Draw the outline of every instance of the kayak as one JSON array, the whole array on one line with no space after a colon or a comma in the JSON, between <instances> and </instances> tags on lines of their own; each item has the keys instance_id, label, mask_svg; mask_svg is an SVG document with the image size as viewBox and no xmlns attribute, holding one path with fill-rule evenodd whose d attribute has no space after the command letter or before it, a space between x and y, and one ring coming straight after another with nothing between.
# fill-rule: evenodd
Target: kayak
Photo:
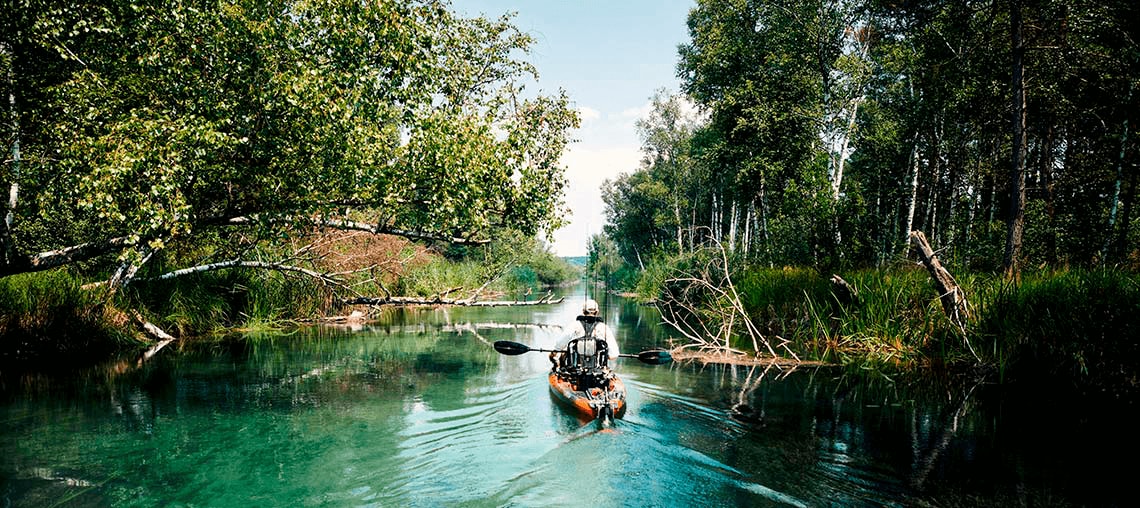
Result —
<instances>
[{"instance_id":1,"label":"kayak","mask_svg":"<svg viewBox=\"0 0 1140 508\"><path fill-rule=\"evenodd\" d=\"M578 416L592 420L605 417L608 413L610 418L623 418L626 408L626 390L623 382L615 374L610 376L608 386L592 388L585 390L578 390L575 384L557 372L553 370L549 375L550 392L561 403L575 412Z\"/></svg>"}]
</instances>

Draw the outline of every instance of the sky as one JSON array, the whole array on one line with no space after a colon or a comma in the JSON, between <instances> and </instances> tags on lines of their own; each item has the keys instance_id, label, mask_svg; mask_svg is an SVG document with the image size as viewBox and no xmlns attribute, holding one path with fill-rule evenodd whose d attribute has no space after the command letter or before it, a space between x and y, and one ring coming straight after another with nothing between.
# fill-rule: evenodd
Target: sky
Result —
<instances>
[{"instance_id":1,"label":"sky","mask_svg":"<svg viewBox=\"0 0 1140 508\"><path fill-rule=\"evenodd\" d=\"M453 8L468 16L483 15L493 18L508 12L515 12L514 25L534 37L535 43L526 59L536 67L539 74L537 86L543 94L552 94L563 88L582 117L581 128L571 135L575 139L561 159L568 181L565 199L571 213L568 225L554 232L552 248L558 256L585 256L589 236L600 233L605 222L600 190L603 181L637 169L641 158L640 143L635 127L636 120L647 114L652 95L662 87L675 94L680 87L676 76L677 46L688 41L686 22L688 12L696 3L692 0L454 0Z\"/></svg>"}]
</instances>

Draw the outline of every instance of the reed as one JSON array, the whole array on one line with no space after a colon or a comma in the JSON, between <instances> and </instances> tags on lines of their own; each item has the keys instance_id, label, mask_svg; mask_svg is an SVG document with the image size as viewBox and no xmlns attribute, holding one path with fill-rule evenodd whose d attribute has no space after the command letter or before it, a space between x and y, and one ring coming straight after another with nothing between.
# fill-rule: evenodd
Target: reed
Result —
<instances>
[{"instance_id":1,"label":"reed","mask_svg":"<svg viewBox=\"0 0 1140 508\"><path fill-rule=\"evenodd\" d=\"M1121 383L1136 383L1135 360L1140 352L1137 336L1140 329L1140 276L1120 270L1110 269L1083 270L1064 269L1026 273L1017 283L993 276L977 276L968 280L968 290L977 296L975 333L986 340L986 352L1003 367L1020 361L1029 365L1030 369L1043 376L1059 376L1066 379L1082 378L1099 385L1117 386Z\"/></svg>"},{"instance_id":2,"label":"reed","mask_svg":"<svg viewBox=\"0 0 1140 508\"><path fill-rule=\"evenodd\" d=\"M5 363L30 361L71 362L86 358L97 358L105 356L120 348L139 345L138 341L133 334L124 331L125 315L108 302L103 302L97 294L81 289L81 280L62 270L14 275L0 279L0 344L0 355Z\"/></svg>"},{"instance_id":3,"label":"reed","mask_svg":"<svg viewBox=\"0 0 1140 508\"><path fill-rule=\"evenodd\" d=\"M1016 283L994 274L959 274L958 279L970 302L971 312L964 334L945 317L928 275L920 269L897 267L889 269L853 271L842 276L859 291L857 300L847 301L837 295L828 278L813 270L793 268L750 268L733 276L751 318L764 333L789 340L792 349L805 358L863 366L886 365L897 367L979 365L995 369L1003 378L1012 372L1024 375L1028 372L1109 386L1126 386L1137 378L1134 359L1140 354L1136 330L1140 330L1140 276L1120 270L1053 270L1027 273ZM658 266L646 275L668 270ZM653 287L643 279L643 287Z\"/></svg>"}]
</instances>

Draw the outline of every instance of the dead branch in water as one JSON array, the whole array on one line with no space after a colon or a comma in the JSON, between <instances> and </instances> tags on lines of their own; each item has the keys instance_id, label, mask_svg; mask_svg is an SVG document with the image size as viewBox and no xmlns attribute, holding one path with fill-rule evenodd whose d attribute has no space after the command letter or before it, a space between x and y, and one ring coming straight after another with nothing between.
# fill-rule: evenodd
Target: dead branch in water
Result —
<instances>
[{"instance_id":1,"label":"dead branch in water","mask_svg":"<svg viewBox=\"0 0 1140 508\"><path fill-rule=\"evenodd\" d=\"M666 293L656 304L664 321L692 342L682 348L691 347L713 352L738 353L731 346L732 338L739 335L750 340L754 351L759 353L762 347L774 358L780 358L777 348L799 363L799 358L788 346L788 341L778 337L778 342L774 344L759 329L752 320L743 304L732 280L726 250L720 242L712 238L712 246L703 248L706 252L712 254L704 264L665 280Z\"/></svg>"},{"instance_id":2,"label":"dead branch in water","mask_svg":"<svg viewBox=\"0 0 1140 508\"><path fill-rule=\"evenodd\" d=\"M439 295L432 297L408 297L390 296L381 298L375 297L356 297L342 301L346 305L367 305L371 306L388 305L400 306L427 305L431 306L440 305L481 307L510 306L526 306L558 304L564 302L564 297L554 298L550 292L539 300L527 301L512 300L508 301L479 301L468 299L456 299L444 298Z\"/></svg>"}]
</instances>

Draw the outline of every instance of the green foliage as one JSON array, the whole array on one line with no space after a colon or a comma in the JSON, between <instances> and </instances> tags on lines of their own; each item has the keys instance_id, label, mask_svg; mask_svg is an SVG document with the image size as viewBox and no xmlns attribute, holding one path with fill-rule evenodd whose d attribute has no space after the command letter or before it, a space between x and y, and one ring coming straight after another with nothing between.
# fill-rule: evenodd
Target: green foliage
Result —
<instances>
[{"instance_id":1,"label":"green foliage","mask_svg":"<svg viewBox=\"0 0 1140 508\"><path fill-rule=\"evenodd\" d=\"M14 34L4 90L14 93L21 116L18 125L25 162L19 173L6 162L0 181L21 184L12 248L18 257L5 260L4 274L38 268L26 260L35 250L124 237L129 248L120 258L143 263L149 253L196 241L241 216L250 237L264 244L278 243L296 223L317 216L364 216L388 228L444 237L480 238L507 226L529 236L561 225L565 179L558 160L578 120L565 94L522 96L522 83L535 78L535 68L521 59L534 40L511 25L510 19L458 18L444 1L298 2L291 0L226 1L198 6L107 0L80 6L20 1L19 16L4 19L5 33ZM43 243L40 231L62 214L79 224ZM232 242L236 236L218 233L215 239Z\"/></svg>"},{"instance_id":2,"label":"green foliage","mask_svg":"<svg viewBox=\"0 0 1140 508\"><path fill-rule=\"evenodd\" d=\"M811 266L823 271L888 265L907 253L909 231L924 231L944 260L983 271L1003 266L1012 219L1011 203L1011 8L1017 7L1025 21L1024 43L1036 49L1026 52L1028 119L1027 198L1021 263L1025 266L1083 266L1126 261L1136 249L1135 205L1137 140L1134 131L1140 51L1131 21L1138 13L1135 3L1116 0L1088 5L1046 0L1023 3L897 5L893 3L825 1L794 4L735 0L698 2L688 17L689 40L679 48L678 69L685 98L655 94L651 118L639 124L644 156L642 168L606 184L607 233L629 265L636 265L662 253L696 249L712 237L743 259L773 266ZM676 105L688 99L709 113L694 125L674 123Z\"/></svg>"},{"instance_id":3,"label":"green foliage","mask_svg":"<svg viewBox=\"0 0 1140 508\"><path fill-rule=\"evenodd\" d=\"M502 292L512 295L526 294L528 290L532 293L546 287L564 284L578 278L579 270L553 254L549 247L536 238L506 231L487 246L460 250L452 249L448 251L451 256L439 257L433 256L425 265L413 268L404 274L395 290L400 294L431 297L445 291L461 288L465 293L450 297L465 297L491 279L495 279L487 288L493 292Z\"/></svg>"}]
</instances>

